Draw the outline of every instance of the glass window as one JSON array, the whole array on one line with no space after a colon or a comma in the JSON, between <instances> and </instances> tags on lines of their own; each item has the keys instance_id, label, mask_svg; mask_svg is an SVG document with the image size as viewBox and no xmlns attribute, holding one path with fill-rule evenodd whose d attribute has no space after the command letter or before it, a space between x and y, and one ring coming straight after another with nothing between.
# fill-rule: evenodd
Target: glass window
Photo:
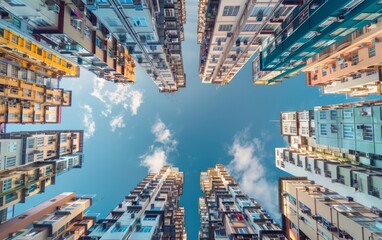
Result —
<instances>
[{"instance_id":1,"label":"glass window","mask_svg":"<svg viewBox=\"0 0 382 240\"><path fill-rule=\"evenodd\" d=\"M7 179L3 181L3 191L6 191L12 188L12 179Z\"/></svg>"},{"instance_id":2,"label":"glass window","mask_svg":"<svg viewBox=\"0 0 382 240\"><path fill-rule=\"evenodd\" d=\"M364 140L372 141L373 139L373 130L372 125L368 125L364 124L363 125L359 125L356 127L362 129L362 133L363 139Z\"/></svg>"},{"instance_id":3,"label":"glass window","mask_svg":"<svg viewBox=\"0 0 382 240\"><path fill-rule=\"evenodd\" d=\"M64 154L66 151L66 147L60 147L60 154Z\"/></svg>"},{"instance_id":4,"label":"glass window","mask_svg":"<svg viewBox=\"0 0 382 240\"><path fill-rule=\"evenodd\" d=\"M136 232L140 232L147 233L151 231L152 227L153 226L141 226L140 228L136 228Z\"/></svg>"},{"instance_id":5,"label":"glass window","mask_svg":"<svg viewBox=\"0 0 382 240\"><path fill-rule=\"evenodd\" d=\"M343 119L351 119L353 114L353 113L352 109L344 109L343 112Z\"/></svg>"},{"instance_id":6,"label":"glass window","mask_svg":"<svg viewBox=\"0 0 382 240\"><path fill-rule=\"evenodd\" d=\"M240 6L225 6L223 12L223 16L237 16L238 12L239 12Z\"/></svg>"},{"instance_id":7,"label":"glass window","mask_svg":"<svg viewBox=\"0 0 382 240\"><path fill-rule=\"evenodd\" d=\"M44 144L44 137L38 137L37 140L37 146L43 146Z\"/></svg>"},{"instance_id":8,"label":"glass window","mask_svg":"<svg viewBox=\"0 0 382 240\"><path fill-rule=\"evenodd\" d=\"M320 124L320 134L323 135L327 135L327 124Z\"/></svg>"},{"instance_id":9,"label":"glass window","mask_svg":"<svg viewBox=\"0 0 382 240\"><path fill-rule=\"evenodd\" d=\"M27 157L27 162L30 163L34 161L34 154L33 153L29 153Z\"/></svg>"},{"instance_id":10,"label":"glass window","mask_svg":"<svg viewBox=\"0 0 382 240\"><path fill-rule=\"evenodd\" d=\"M145 17L132 17L130 18L132 22L135 27L146 27L148 26L146 21Z\"/></svg>"},{"instance_id":11,"label":"glass window","mask_svg":"<svg viewBox=\"0 0 382 240\"><path fill-rule=\"evenodd\" d=\"M343 127L343 137L346 139L353 139L354 137L354 128L352 124L344 124Z\"/></svg>"},{"instance_id":12,"label":"glass window","mask_svg":"<svg viewBox=\"0 0 382 240\"><path fill-rule=\"evenodd\" d=\"M331 124L331 133L337 133L338 132L338 128L337 125L333 124Z\"/></svg>"},{"instance_id":13,"label":"glass window","mask_svg":"<svg viewBox=\"0 0 382 240\"><path fill-rule=\"evenodd\" d=\"M326 112L324 111L320 111L319 114L320 120L325 120L326 118Z\"/></svg>"},{"instance_id":14,"label":"glass window","mask_svg":"<svg viewBox=\"0 0 382 240\"><path fill-rule=\"evenodd\" d=\"M369 46L368 50L369 58L376 56L375 45L374 44L370 46Z\"/></svg>"},{"instance_id":15,"label":"glass window","mask_svg":"<svg viewBox=\"0 0 382 240\"><path fill-rule=\"evenodd\" d=\"M330 112L330 116L331 120L336 120L337 116L337 111L335 110L331 110Z\"/></svg>"},{"instance_id":16,"label":"glass window","mask_svg":"<svg viewBox=\"0 0 382 240\"><path fill-rule=\"evenodd\" d=\"M155 221L157 217L157 215L145 215L144 220L147 221Z\"/></svg>"},{"instance_id":17,"label":"glass window","mask_svg":"<svg viewBox=\"0 0 382 240\"><path fill-rule=\"evenodd\" d=\"M15 141L11 141L13 142L9 142L8 145L8 149L7 149L9 153L15 152L17 149L17 142Z\"/></svg>"},{"instance_id":18,"label":"glass window","mask_svg":"<svg viewBox=\"0 0 382 240\"><path fill-rule=\"evenodd\" d=\"M110 231L112 232L125 232L127 230L127 226L123 225L119 226L118 227L116 226Z\"/></svg>"},{"instance_id":19,"label":"glass window","mask_svg":"<svg viewBox=\"0 0 382 240\"><path fill-rule=\"evenodd\" d=\"M242 31L257 31L259 29L260 25L258 24L247 24L242 27Z\"/></svg>"},{"instance_id":20,"label":"glass window","mask_svg":"<svg viewBox=\"0 0 382 240\"><path fill-rule=\"evenodd\" d=\"M233 25L231 24L221 24L223 25L219 25L219 27L218 31L231 31Z\"/></svg>"},{"instance_id":21,"label":"glass window","mask_svg":"<svg viewBox=\"0 0 382 240\"><path fill-rule=\"evenodd\" d=\"M16 157L14 156L12 157L8 157L6 161L6 168L8 168L16 166Z\"/></svg>"},{"instance_id":22,"label":"glass window","mask_svg":"<svg viewBox=\"0 0 382 240\"><path fill-rule=\"evenodd\" d=\"M237 228L237 233L242 234L248 234L248 229L246 228Z\"/></svg>"}]
</instances>

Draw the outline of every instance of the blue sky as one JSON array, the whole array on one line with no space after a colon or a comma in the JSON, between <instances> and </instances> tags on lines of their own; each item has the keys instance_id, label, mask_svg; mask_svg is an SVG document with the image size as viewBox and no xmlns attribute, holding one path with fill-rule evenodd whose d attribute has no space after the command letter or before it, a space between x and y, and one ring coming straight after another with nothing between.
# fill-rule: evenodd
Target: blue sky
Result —
<instances>
[{"instance_id":1,"label":"blue sky","mask_svg":"<svg viewBox=\"0 0 382 240\"><path fill-rule=\"evenodd\" d=\"M254 86L251 82L251 67L249 62L228 86L203 85L198 76L199 47L196 39L197 1L187 1L187 21L183 49L187 79L187 87L174 94L159 93L155 85L138 67L136 85L117 85L96 78L91 74L82 69L80 79L64 79L61 83L62 87L73 90L73 107L63 109L62 123L54 125L7 125L7 131L54 129L86 129L86 138L84 146L85 161L82 169L75 169L59 177L55 186L48 187L45 193L27 199L26 203L16 206L16 212L19 213L63 191L72 191L97 195L95 203L89 212L98 213L104 218L110 210L124 198L147 173L149 169L156 170L162 163L168 163L180 168L185 174L184 194L181 198L181 204L186 207L186 228L190 239L197 239L199 221L197 200L201 193L199 183L199 172L220 163L225 164L233 175L237 178L246 192L260 202L275 217L277 213L277 177L285 174L274 167L274 148L285 146L285 142L281 136L278 122L280 111L310 109L317 105L337 103L358 99L348 99L341 95L321 95L318 88L305 86L305 75L300 75L275 86Z\"/></svg>"}]
</instances>

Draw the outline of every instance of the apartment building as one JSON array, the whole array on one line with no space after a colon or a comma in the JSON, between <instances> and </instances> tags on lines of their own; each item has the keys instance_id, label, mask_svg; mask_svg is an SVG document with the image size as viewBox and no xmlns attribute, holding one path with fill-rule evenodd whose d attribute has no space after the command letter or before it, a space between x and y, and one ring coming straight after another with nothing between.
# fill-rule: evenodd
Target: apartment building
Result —
<instances>
[{"instance_id":1,"label":"apartment building","mask_svg":"<svg viewBox=\"0 0 382 240\"><path fill-rule=\"evenodd\" d=\"M382 211L377 207L368 208L354 201L350 196L346 197L339 194L304 178L290 178L279 178L279 202L280 212L282 213L283 229L287 238L292 240L305 239L382 239L382 229L380 219L382 215Z\"/></svg>"},{"instance_id":2,"label":"apartment building","mask_svg":"<svg viewBox=\"0 0 382 240\"><path fill-rule=\"evenodd\" d=\"M382 206L382 170L379 168L361 165L352 163L350 160L340 157L313 152L305 151L301 149L285 148L276 148L275 150L276 162L276 167L294 176L304 176L311 180L313 180L318 184L322 185L344 196L350 196L356 201L368 207L378 206Z\"/></svg>"},{"instance_id":3,"label":"apartment building","mask_svg":"<svg viewBox=\"0 0 382 240\"><path fill-rule=\"evenodd\" d=\"M82 235L86 234L89 229L95 222L95 218L93 217L86 216L85 212L92 204L92 196L76 196L76 194L72 192L64 192L28 210L0 225L0 238L9 240L12 239L28 239L32 240L45 239L79 239Z\"/></svg>"},{"instance_id":4,"label":"apartment building","mask_svg":"<svg viewBox=\"0 0 382 240\"><path fill-rule=\"evenodd\" d=\"M381 45L380 41L382 36L382 20L378 19L376 22L359 29L340 41L332 45L320 53L315 55L307 60L307 66L302 70L306 72L307 85L312 86L322 86L322 93L343 93L352 96L366 96L372 94L381 94L380 79L381 79L380 70Z\"/></svg>"},{"instance_id":5,"label":"apartment building","mask_svg":"<svg viewBox=\"0 0 382 240\"><path fill-rule=\"evenodd\" d=\"M182 240L187 239L184 222L184 208L179 206L179 199L183 191L184 174L176 168L168 166L164 166L159 173L151 173L146 177L126 196L124 200L115 207L106 218L98 220L87 236L80 239L103 239L123 239L138 240L167 239Z\"/></svg>"},{"instance_id":6,"label":"apartment building","mask_svg":"<svg viewBox=\"0 0 382 240\"><path fill-rule=\"evenodd\" d=\"M266 42L271 35L277 32L283 22L292 12L296 5L295 1L281 1L276 0L260 1L232 1L224 0L220 1L210 0L199 1L198 30L198 42L200 45L199 74L203 83L228 84L232 79L255 53L258 53L261 48L262 44Z\"/></svg>"},{"instance_id":7,"label":"apartment building","mask_svg":"<svg viewBox=\"0 0 382 240\"><path fill-rule=\"evenodd\" d=\"M97 18L100 25L104 26L103 30L108 32L108 38L114 39L127 48L128 52L154 82L157 86L160 92L175 92L180 88L186 86L186 76L184 70L183 64L181 43L184 39L184 34L183 25L186 19L185 0L164 0L141 2L143 1L111 0L107 1L103 0L96 1L92 0L86 0L85 6L89 12Z\"/></svg>"},{"instance_id":8,"label":"apartment building","mask_svg":"<svg viewBox=\"0 0 382 240\"><path fill-rule=\"evenodd\" d=\"M83 130L65 130L61 131L44 131L36 132L32 131L26 132L14 132L6 134L0 134L0 147L1 151L0 156L0 170L4 170L19 166L28 164L39 161L43 161L51 159L58 159L67 155L74 154L82 154L83 148Z\"/></svg>"},{"instance_id":9,"label":"apartment building","mask_svg":"<svg viewBox=\"0 0 382 240\"><path fill-rule=\"evenodd\" d=\"M279 226L274 223L272 219L256 200L247 196L236 182L234 178L230 176L223 165L219 164L213 168L209 168L206 172L201 172L200 177L200 182L203 193L203 197L199 198L199 205L200 223L199 240L217 239L285 239Z\"/></svg>"},{"instance_id":10,"label":"apartment building","mask_svg":"<svg viewBox=\"0 0 382 240\"><path fill-rule=\"evenodd\" d=\"M27 0L22 3L16 4L9 2L4 2L0 4L3 9L3 19L7 19L8 22L36 39L47 48L53 49L73 63L83 67L92 72L97 76L106 80L119 83L130 83L135 81L135 63L125 47L119 43L116 39L109 37L109 33L105 27L98 23L97 18L90 12L85 11L85 4L81 1L59 1L57 0L37 2L32 0Z\"/></svg>"},{"instance_id":11,"label":"apartment building","mask_svg":"<svg viewBox=\"0 0 382 240\"><path fill-rule=\"evenodd\" d=\"M372 101L365 101L324 106L315 107L314 111L285 112L281 113L281 134L287 138L291 148L331 155L360 163L366 165L380 167L382 166L381 158L381 100L374 100Z\"/></svg>"},{"instance_id":12,"label":"apartment building","mask_svg":"<svg viewBox=\"0 0 382 240\"><path fill-rule=\"evenodd\" d=\"M323 52L332 45L340 42L354 32L367 26L376 23L381 14L382 9L379 2L371 0L348 0L344 1L293 1L298 5L283 23L279 31L275 32L262 47L261 52L261 57L255 59L254 68L256 70L260 66L261 73L254 71L254 80L256 84L263 84L267 85L279 83L285 78L298 74L299 71L306 66L307 60L318 54Z\"/></svg>"},{"instance_id":13,"label":"apartment building","mask_svg":"<svg viewBox=\"0 0 382 240\"><path fill-rule=\"evenodd\" d=\"M47 186L55 184L57 176L74 168L82 168L82 154L77 153L68 155L55 159L34 162L27 165L16 167L6 170L0 171L0 210L3 210L14 205L18 203L24 203L28 197L44 192ZM6 219L6 216L2 216L1 219ZM2 215L7 213L2 211Z\"/></svg>"}]
</instances>

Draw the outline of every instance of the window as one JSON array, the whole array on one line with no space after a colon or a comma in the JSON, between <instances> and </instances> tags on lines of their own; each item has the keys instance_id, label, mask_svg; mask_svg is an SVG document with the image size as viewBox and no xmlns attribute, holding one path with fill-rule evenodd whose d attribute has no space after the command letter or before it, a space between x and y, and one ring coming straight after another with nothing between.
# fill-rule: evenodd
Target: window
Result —
<instances>
[{"instance_id":1,"label":"window","mask_svg":"<svg viewBox=\"0 0 382 240\"><path fill-rule=\"evenodd\" d=\"M102 41L97 35L96 37L96 45L98 48L102 48Z\"/></svg>"},{"instance_id":2,"label":"window","mask_svg":"<svg viewBox=\"0 0 382 240\"><path fill-rule=\"evenodd\" d=\"M29 153L27 157L27 162L30 163L34 161L34 154L33 153Z\"/></svg>"},{"instance_id":3,"label":"window","mask_svg":"<svg viewBox=\"0 0 382 240\"><path fill-rule=\"evenodd\" d=\"M42 160L43 158L43 152L39 152L38 154L37 152L37 160Z\"/></svg>"},{"instance_id":4,"label":"window","mask_svg":"<svg viewBox=\"0 0 382 240\"><path fill-rule=\"evenodd\" d=\"M6 2L10 5L16 7L25 6L25 5L22 0L5 0L5 2Z\"/></svg>"},{"instance_id":5,"label":"window","mask_svg":"<svg viewBox=\"0 0 382 240\"><path fill-rule=\"evenodd\" d=\"M111 231L112 233L115 232L125 232L127 230L127 226L126 225L122 225L117 227L116 225Z\"/></svg>"},{"instance_id":6,"label":"window","mask_svg":"<svg viewBox=\"0 0 382 240\"><path fill-rule=\"evenodd\" d=\"M12 35L12 42L16 44L18 44L18 36L14 35Z\"/></svg>"},{"instance_id":7,"label":"window","mask_svg":"<svg viewBox=\"0 0 382 240\"><path fill-rule=\"evenodd\" d=\"M49 145L53 143L53 136L48 136L48 143Z\"/></svg>"},{"instance_id":8,"label":"window","mask_svg":"<svg viewBox=\"0 0 382 240\"><path fill-rule=\"evenodd\" d=\"M343 119L351 119L353 114L353 113L352 109L344 109L343 112Z\"/></svg>"},{"instance_id":9,"label":"window","mask_svg":"<svg viewBox=\"0 0 382 240\"><path fill-rule=\"evenodd\" d=\"M8 145L8 149L7 149L9 153L15 152L17 149L17 142L15 141L11 141L13 142L9 142Z\"/></svg>"},{"instance_id":10,"label":"window","mask_svg":"<svg viewBox=\"0 0 382 240\"><path fill-rule=\"evenodd\" d=\"M237 16L238 12L239 12L240 6L225 6L223 12L223 16Z\"/></svg>"},{"instance_id":11,"label":"window","mask_svg":"<svg viewBox=\"0 0 382 240\"><path fill-rule=\"evenodd\" d=\"M327 135L327 125L325 124L320 124L320 135Z\"/></svg>"},{"instance_id":12,"label":"window","mask_svg":"<svg viewBox=\"0 0 382 240\"><path fill-rule=\"evenodd\" d=\"M334 124L331 124L331 133L338 133L338 126Z\"/></svg>"},{"instance_id":13,"label":"window","mask_svg":"<svg viewBox=\"0 0 382 240\"><path fill-rule=\"evenodd\" d=\"M231 24L221 24L223 25L219 25L219 29L217 30L222 31L231 31L233 25Z\"/></svg>"},{"instance_id":14,"label":"window","mask_svg":"<svg viewBox=\"0 0 382 240\"><path fill-rule=\"evenodd\" d=\"M61 133L60 136L60 142L66 142L66 133Z\"/></svg>"},{"instance_id":15,"label":"window","mask_svg":"<svg viewBox=\"0 0 382 240\"><path fill-rule=\"evenodd\" d=\"M372 45L368 47L368 50L369 58L376 56L375 45Z\"/></svg>"},{"instance_id":16,"label":"window","mask_svg":"<svg viewBox=\"0 0 382 240\"><path fill-rule=\"evenodd\" d=\"M141 226L140 228L136 228L136 232L140 232L147 233L151 231L152 227L150 226Z\"/></svg>"},{"instance_id":17,"label":"window","mask_svg":"<svg viewBox=\"0 0 382 240\"><path fill-rule=\"evenodd\" d=\"M302 127L301 130L302 134L306 135L309 134L309 128L307 127Z\"/></svg>"},{"instance_id":18,"label":"window","mask_svg":"<svg viewBox=\"0 0 382 240\"><path fill-rule=\"evenodd\" d=\"M330 119L332 120L336 120L337 116L337 111L335 110L331 110L330 113Z\"/></svg>"},{"instance_id":19,"label":"window","mask_svg":"<svg viewBox=\"0 0 382 240\"><path fill-rule=\"evenodd\" d=\"M132 17L130 18L132 22L135 27L146 27L148 26L146 21L145 17Z\"/></svg>"},{"instance_id":20,"label":"window","mask_svg":"<svg viewBox=\"0 0 382 240\"><path fill-rule=\"evenodd\" d=\"M6 195L5 199L5 203L7 204L17 199L17 193L11 193L7 195Z\"/></svg>"},{"instance_id":21,"label":"window","mask_svg":"<svg viewBox=\"0 0 382 240\"><path fill-rule=\"evenodd\" d=\"M12 185L12 179L10 178L11 179L7 179L3 181L3 191L7 191L7 190L11 189Z\"/></svg>"},{"instance_id":22,"label":"window","mask_svg":"<svg viewBox=\"0 0 382 240\"><path fill-rule=\"evenodd\" d=\"M213 46L213 51L222 51L223 49L223 47L219 46L215 46L214 48Z\"/></svg>"},{"instance_id":23,"label":"window","mask_svg":"<svg viewBox=\"0 0 382 240\"><path fill-rule=\"evenodd\" d=\"M326 112L324 111L320 111L319 114L320 120L325 120L326 118Z\"/></svg>"},{"instance_id":24,"label":"window","mask_svg":"<svg viewBox=\"0 0 382 240\"><path fill-rule=\"evenodd\" d=\"M145 215L144 220L147 221L155 221L157 217L157 215Z\"/></svg>"},{"instance_id":25,"label":"window","mask_svg":"<svg viewBox=\"0 0 382 240\"><path fill-rule=\"evenodd\" d=\"M44 137L38 137L37 140L37 146L43 146L44 144Z\"/></svg>"},{"instance_id":26,"label":"window","mask_svg":"<svg viewBox=\"0 0 382 240\"><path fill-rule=\"evenodd\" d=\"M49 176L51 172L51 166L47 166L45 172L45 176Z\"/></svg>"},{"instance_id":27,"label":"window","mask_svg":"<svg viewBox=\"0 0 382 240\"><path fill-rule=\"evenodd\" d=\"M60 147L60 154L64 154L66 151L66 147Z\"/></svg>"},{"instance_id":28,"label":"window","mask_svg":"<svg viewBox=\"0 0 382 240\"><path fill-rule=\"evenodd\" d=\"M6 168L8 168L16 166L16 157L14 156L12 157L8 157L6 161Z\"/></svg>"},{"instance_id":29,"label":"window","mask_svg":"<svg viewBox=\"0 0 382 240\"><path fill-rule=\"evenodd\" d=\"M242 27L242 31L256 31L258 30L260 25L258 24L247 24Z\"/></svg>"},{"instance_id":30,"label":"window","mask_svg":"<svg viewBox=\"0 0 382 240\"><path fill-rule=\"evenodd\" d=\"M248 229L246 228L237 228L237 233L242 234L248 234Z\"/></svg>"},{"instance_id":31,"label":"window","mask_svg":"<svg viewBox=\"0 0 382 240\"><path fill-rule=\"evenodd\" d=\"M352 124L344 124L343 127L343 137L346 139L353 139L354 137L354 128Z\"/></svg>"},{"instance_id":32,"label":"window","mask_svg":"<svg viewBox=\"0 0 382 240\"><path fill-rule=\"evenodd\" d=\"M222 37L217 37L215 41L219 44L219 43L224 42L226 42L226 38Z\"/></svg>"},{"instance_id":33,"label":"window","mask_svg":"<svg viewBox=\"0 0 382 240\"><path fill-rule=\"evenodd\" d=\"M359 125L358 124L357 129L359 128L362 129L362 134L363 140L365 140L372 141L373 139L373 130L372 125L368 125L364 124L363 125Z\"/></svg>"}]
</instances>

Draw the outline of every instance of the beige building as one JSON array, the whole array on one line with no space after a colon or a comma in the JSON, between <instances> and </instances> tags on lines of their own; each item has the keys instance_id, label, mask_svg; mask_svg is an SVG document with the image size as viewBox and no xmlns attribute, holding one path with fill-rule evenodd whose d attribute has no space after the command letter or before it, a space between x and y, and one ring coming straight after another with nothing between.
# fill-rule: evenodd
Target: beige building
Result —
<instances>
[{"instance_id":1,"label":"beige building","mask_svg":"<svg viewBox=\"0 0 382 240\"><path fill-rule=\"evenodd\" d=\"M357 239L361 240L365 239L382 239L382 228L380 220L382 212L378 207L368 208L358 203L354 202L352 198L339 195L339 194L303 178L280 178L279 182L280 202L280 212L282 213L283 227L287 237L292 240L303 239L339 239Z\"/></svg>"},{"instance_id":2,"label":"beige building","mask_svg":"<svg viewBox=\"0 0 382 240\"><path fill-rule=\"evenodd\" d=\"M49 200L42 203L28 210L0 225L0 238L9 240L12 239L17 240L26 239L30 240L63 239L70 239L74 240L78 239L85 234L94 223L96 219L85 215L85 210L92 205L92 198L89 196L78 196L74 193L62 193Z\"/></svg>"},{"instance_id":3,"label":"beige building","mask_svg":"<svg viewBox=\"0 0 382 240\"><path fill-rule=\"evenodd\" d=\"M221 240L254 239L262 239L266 240L275 239L285 239L279 226L273 222L273 220L255 199L249 197L244 193L236 182L234 178L230 176L223 165L219 164L214 168L210 168L205 172L201 172L200 177L200 182L204 197L199 198L199 207L200 221L199 240L210 240L217 239Z\"/></svg>"},{"instance_id":4,"label":"beige building","mask_svg":"<svg viewBox=\"0 0 382 240\"><path fill-rule=\"evenodd\" d=\"M382 18L374 23L364 27L351 34L339 42L332 45L320 53L315 55L307 60L307 66L302 70L306 72L307 84L311 86L322 86L323 93L344 93L353 96L366 96L372 94L382 94L381 83L381 65L380 61L382 54Z\"/></svg>"}]
</instances>

